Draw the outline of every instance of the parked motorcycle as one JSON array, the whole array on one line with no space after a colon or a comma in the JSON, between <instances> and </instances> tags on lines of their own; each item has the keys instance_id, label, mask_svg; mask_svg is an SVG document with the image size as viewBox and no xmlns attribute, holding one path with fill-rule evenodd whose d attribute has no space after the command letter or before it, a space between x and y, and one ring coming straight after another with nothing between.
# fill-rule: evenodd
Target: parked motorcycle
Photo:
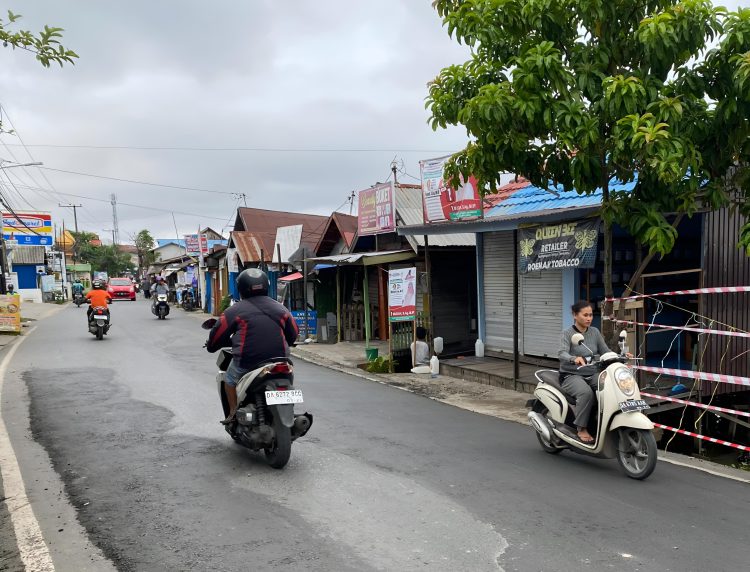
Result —
<instances>
[{"instance_id":1,"label":"parked motorcycle","mask_svg":"<svg viewBox=\"0 0 750 572\"><path fill-rule=\"evenodd\" d=\"M159 294L154 296L157 297L151 307L152 312L158 319L163 320L169 314L170 308L166 294Z\"/></svg>"},{"instance_id":2,"label":"parked motorcycle","mask_svg":"<svg viewBox=\"0 0 750 572\"><path fill-rule=\"evenodd\" d=\"M74 295L73 301L76 305L79 308L84 301L84 297L82 293L78 292L77 291Z\"/></svg>"},{"instance_id":3,"label":"parked motorcycle","mask_svg":"<svg viewBox=\"0 0 750 572\"><path fill-rule=\"evenodd\" d=\"M616 458L621 469L627 477L644 480L653 472L657 459L657 444L652 432L654 425L642 411L650 407L642 398L632 370L625 365L628 359L624 354L626 332L620 334L621 355L609 351L595 361L594 354L584 343L584 337L579 332L573 335L572 342L584 347L591 355L586 358L589 363L578 368L582 377L596 376L596 400L589 423L588 431L596 438L593 443L587 444L578 439L574 419L575 400L564 393L559 381L559 371L541 370L535 373L538 383L534 393L535 398L526 403L531 408L528 417L542 448L550 454L557 454L566 449L601 458Z\"/></svg>"},{"instance_id":4,"label":"parked motorcycle","mask_svg":"<svg viewBox=\"0 0 750 572\"><path fill-rule=\"evenodd\" d=\"M313 417L311 413L294 414L294 404L303 403L302 390L294 389L293 364L289 358L280 357L271 359L242 377L237 386L238 409L232 422L225 426L226 430L236 442L254 451L264 450L266 460L271 467L281 469L287 464L291 454L291 445L294 440L305 435L312 425ZM215 377L225 417L229 415L229 406L224 390L225 373L232 360L231 348L223 348L219 353L216 362L219 370ZM213 317L202 324L203 329L211 329L217 320Z\"/></svg>"},{"instance_id":5,"label":"parked motorcycle","mask_svg":"<svg viewBox=\"0 0 750 572\"><path fill-rule=\"evenodd\" d=\"M106 307L97 306L92 308L92 312L89 318L88 326L89 332L95 336L98 340L102 340L103 336L107 334L110 327L109 313Z\"/></svg>"}]
</instances>

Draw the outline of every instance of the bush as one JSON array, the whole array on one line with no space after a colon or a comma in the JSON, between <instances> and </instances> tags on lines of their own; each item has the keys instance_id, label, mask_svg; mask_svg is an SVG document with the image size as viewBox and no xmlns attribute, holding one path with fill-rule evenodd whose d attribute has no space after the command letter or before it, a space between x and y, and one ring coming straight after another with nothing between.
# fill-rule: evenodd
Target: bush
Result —
<instances>
[{"instance_id":1,"label":"bush","mask_svg":"<svg viewBox=\"0 0 750 572\"><path fill-rule=\"evenodd\" d=\"M397 366L398 362L393 361L389 356L380 356L374 360L367 363L366 367L366 371L373 373L388 373Z\"/></svg>"},{"instance_id":2,"label":"bush","mask_svg":"<svg viewBox=\"0 0 750 572\"><path fill-rule=\"evenodd\" d=\"M228 295L224 297L221 300L219 308L219 312L222 313L230 306L231 301L231 297L232 296Z\"/></svg>"}]
</instances>

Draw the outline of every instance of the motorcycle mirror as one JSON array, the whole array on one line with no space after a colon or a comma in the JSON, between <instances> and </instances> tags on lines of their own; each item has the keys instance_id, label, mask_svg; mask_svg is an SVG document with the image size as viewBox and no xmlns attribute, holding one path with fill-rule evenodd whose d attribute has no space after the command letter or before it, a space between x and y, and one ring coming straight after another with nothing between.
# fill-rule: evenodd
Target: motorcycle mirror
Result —
<instances>
[{"instance_id":1,"label":"motorcycle mirror","mask_svg":"<svg viewBox=\"0 0 750 572\"><path fill-rule=\"evenodd\" d=\"M217 322L218 320L215 318L210 318L202 323L201 326L204 329L208 330L212 329Z\"/></svg>"},{"instance_id":2,"label":"motorcycle mirror","mask_svg":"<svg viewBox=\"0 0 750 572\"><path fill-rule=\"evenodd\" d=\"M583 335L579 333L575 333L571 338L572 343L578 345L582 345L584 341L584 337Z\"/></svg>"}]
</instances>

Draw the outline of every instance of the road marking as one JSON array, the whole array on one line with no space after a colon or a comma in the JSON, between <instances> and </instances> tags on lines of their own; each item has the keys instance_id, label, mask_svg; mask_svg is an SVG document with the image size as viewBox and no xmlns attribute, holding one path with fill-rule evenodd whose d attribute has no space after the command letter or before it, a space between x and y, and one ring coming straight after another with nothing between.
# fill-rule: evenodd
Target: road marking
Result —
<instances>
[{"instance_id":1,"label":"road marking","mask_svg":"<svg viewBox=\"0 0 750 572\"><path fill-rule=\"evenodd\" d=\"M35 572L51 572L55 570L53 562L27 495L16 456L4 421L0 415L0 472L2 476L4 492L6 498L5 502L11 518L21 559L26 569ZM27 337L23 336L14 343L0 365L0 402L2 402L2 393L7 367L16 351ZM32 328L29 334L36 328Z\"/></svg>"},{"instance_id":2,"label":"road marking","mask_svg":"<svg viewBox=\"0 0 750 572\"><path fill-rule=\"evenodd\" d=\"M680 461L666 456L658 455L658 461L664 462L679 466L690 468L716 476L745 483L750 483L750 479L748 479L730 474L725 473L705 467Z\"/></svg>"}]
</instances>

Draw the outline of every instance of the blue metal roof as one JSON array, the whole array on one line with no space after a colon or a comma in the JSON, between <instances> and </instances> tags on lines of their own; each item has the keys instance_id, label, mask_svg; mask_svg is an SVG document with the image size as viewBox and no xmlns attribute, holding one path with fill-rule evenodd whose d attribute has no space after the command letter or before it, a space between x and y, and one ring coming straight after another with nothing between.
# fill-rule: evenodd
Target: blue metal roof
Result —
<instances>
[{"instance_id":1,"label":"blue metal roof","mask_svg":"<svg viewBox=\"0 0 750 572\"><path fill-rule=\"evenodd\" d=\"M185 239L156 239L157 247L161 247L170 244L175 244L181 247L185 247ZM220 240L216 239L208 239L208 248L210 249L217 244L226 245L228 241L225 239Z\"/></svg>"},{"instance_id":2,"label":"blue metal roof","mask_svg":"<svg viewBox=\"0 0 750 572\"><path fill-rule=\"evenodd\" d=\"M541 211L573 209L600 205L602 198L602 190L598 189L589 195L580 194L576 191L565 191L561 185L550 186L548 190L530 184L518 190L507 199L501 202L487 212L485 218L501 217ZM610 190L630 192L635 188L637 180L627 183L614 180L610 182Z\"/></svg>"}]
</instances>

